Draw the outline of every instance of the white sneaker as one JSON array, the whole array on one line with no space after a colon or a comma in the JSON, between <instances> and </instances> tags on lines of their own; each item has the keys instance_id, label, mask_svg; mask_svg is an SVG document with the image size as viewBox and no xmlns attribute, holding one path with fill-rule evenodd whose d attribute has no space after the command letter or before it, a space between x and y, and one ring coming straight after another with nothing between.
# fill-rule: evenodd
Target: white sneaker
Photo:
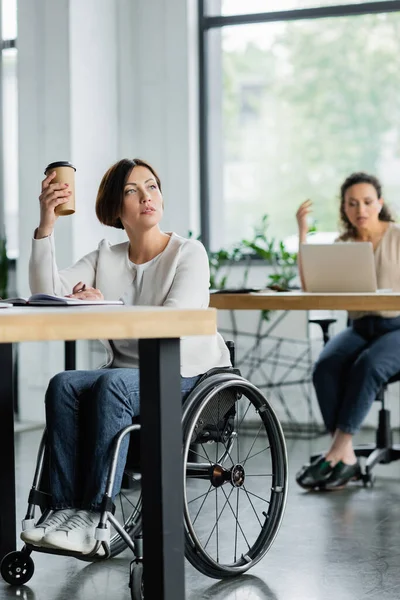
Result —
<instances>
[{"instance_id":1,"label":"white sneaker","mask_svg":"<svg viewBox=\"0 0 400 600\"><path fill-rule=\"evenodd\" d=\"M49 547L87 554L93 550L97 541L95 538L95 530L99 522L100 513L83 510L77 510L74 515L61 525L47 534L43 539L43 544Z\"/></svg>"},{"instance_id":2,"label":"white sneaker","mask_svg":"<svg viewBox=\"0 0 400 600\"><path fill-rule=\"evenodd\" d=\"M24 531L20 534L20 538L25 542L35 545L41 545L44 536L59 527L76 513L76 509L66 509L62 510L53 511L43 522L30 529Z\"/></svg>"}]
</instances>

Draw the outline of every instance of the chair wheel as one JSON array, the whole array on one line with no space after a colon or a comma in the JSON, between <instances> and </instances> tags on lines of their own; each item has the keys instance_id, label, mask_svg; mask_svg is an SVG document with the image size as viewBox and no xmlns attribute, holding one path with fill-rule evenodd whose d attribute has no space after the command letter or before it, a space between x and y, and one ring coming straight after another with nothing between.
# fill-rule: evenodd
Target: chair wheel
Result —
<instances>
[{"instance_id":1,"label":"chair wheel","mask_svg":"<svg viewBox=\"0 0 400 600\"><path fill-rule=\"evenodd\" d=\"M1 562L0 571L3 578L8 584L17 586L24 584L30 580L34 572L34 563L31 557L25 552L19 551L15 551L6 555Z\"/></svg>"},{"instance_id":2,"label":"chair wheel","mask_svg":"<svg viewBox=\"0 0 400 600\"><path fill-rule=\"evenodd\" d=\"M131 600L144 600L144 595L143 572L143 561L137 562L134 561L131 565L130 585L131 591Z\"/></svg>"},{"instance_id":3,"label":"chair wheel","mask_svg":"<svg viewBox=\"0 0 400 600\"><path fill-rule=\"evenodd\" d=\"M375 476L371 473L365 473L362 477L363 482L363 486L367 488L373 488L374 486L375 480Z\"/></svg>"}]
</instances>

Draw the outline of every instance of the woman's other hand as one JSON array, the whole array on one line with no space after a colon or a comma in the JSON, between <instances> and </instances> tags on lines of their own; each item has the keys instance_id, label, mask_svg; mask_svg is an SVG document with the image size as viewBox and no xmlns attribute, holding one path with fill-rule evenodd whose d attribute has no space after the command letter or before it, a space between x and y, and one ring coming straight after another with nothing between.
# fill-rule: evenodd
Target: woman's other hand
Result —
<instances>
[{"instance_id":1,"label":"woman's other hand","mask_svg":"<svg viewBox=\"0 0 400 600\"><path fill-rule=\"evenodd\" d=\"M308 220L308 216L311 212L312 208L312 204L311 200L305 200L300 206L297 211L296 216L299 232L299 243L305 243L307 235L309 229Z\"/></svg>"},{"instance_id":2,"label":"woman's other hand","mask_svg":"<svg viewBox=\"0 0 400 600\"><path fill-rule=\"evenodd\" d=\"M53 232L55 222L58 216L55 212L56 207L67 202L72 192L69 188L68 184L60 183L52 183L52 180L56 177L56 172L52 171L42 182L42 191L39 197L40 205L40 223L35 235L36 239L47 237Z\"/></svg>"},{"instance_id":3,"label":"woman's other hand","mask_svg":"<svg viewBox=\"0 0 400 600\"><path fill-rule=\"evenodd\" d=\"M82 282L78 282L73 288L72 294L67 295L67 297L72 298L84 300L104 300L104 296L99 289L88 287Z\"/></svg>"}]
</instances>

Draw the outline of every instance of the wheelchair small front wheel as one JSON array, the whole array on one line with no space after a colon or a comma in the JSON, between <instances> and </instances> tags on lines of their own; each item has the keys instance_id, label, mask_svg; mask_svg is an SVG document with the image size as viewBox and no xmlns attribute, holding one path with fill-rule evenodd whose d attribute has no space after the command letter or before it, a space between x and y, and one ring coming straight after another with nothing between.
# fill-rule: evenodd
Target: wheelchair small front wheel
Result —
<instances>
[{"instance_id":1,"label":"wheelchair small front wheel","mask_svg":"<svg viewBox=\"0 0 400 600\"><path fill-rule=\"evenodd\" d=\"M134 561L131 566L130 584L131 592L131 600L144 600L143 570L143 561L138 562Z\"/></svg>"},{"instance_id":2,"label":"wheelchair small front wheel","mask_svg":"<svg viewBox=\"0 0 400 600\"><path fill-rule=\"evenodd\" d=\"M366 488L373 488L375 483L375 475L371 474L373 473L368 472L368 473L363 474L361 478L363 482L363 486Z\"/></svg>"},{"instance_id":3,"label":"wheelchair small front wheel","mask_svg":"<svg viewBox=\"0 0 400 600\"><path fill-rule=\"evenodd\" d=\"M6 555L2 560L0 568L1 575L6 582L11 585L18 586L27 583L33 575L34 571L34 563L31 557L26 552L20 551L15 551Z\"/></svg>"}]
</instances>

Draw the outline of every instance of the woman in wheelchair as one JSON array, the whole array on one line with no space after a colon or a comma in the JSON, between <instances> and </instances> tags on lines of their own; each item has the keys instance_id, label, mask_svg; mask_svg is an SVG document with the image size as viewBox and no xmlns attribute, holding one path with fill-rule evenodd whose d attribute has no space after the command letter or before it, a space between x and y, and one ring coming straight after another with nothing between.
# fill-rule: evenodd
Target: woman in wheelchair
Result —
<instances>
[{"instance_id":1,"label":"woman in wheelchair","mask_svg":"<svg viewBox=\"0 0 400 600\"><path fill-rule=\"evenodd\" d=\"M360 428L379 390L400 368L400 313L386 312L353 312L349 314L351 325L328 342L321 353L314 367L313 381L322 416L327 429L332 434L332 443L327 452L302 468L296 476L297 484L306 489L340 489L351 480L361 478L361 471L353 447L353 436ZM370 241L373 245L375 260L378 288L400 291L400 227L396 224L382 196L381 184L376 177L363 173L354 173L345 180L341 187L340 216L343 232L337 241ZM306 201L297 210L300 243L306 243L307 228L307 216L311 208L311 201ZM300 275L305 287L299 260Z\"/></svg>"},{"instance_id":2,"label":"woman in wheelchair","mask_svg":"<svg viewBox=\"0 0 400 600\"><path fill-rule=\"evenodd\" d=\"M69 268L57 271L53 231L57 216L55 208L68 200L70 193L67 185L52 182L56 173L51 173L42 183L40 199L40 222L33 239L30 266L30 284L32 293L46 293L84 299L121 299L128 305L172 306L186 308L207 308L209 303L209 270L207 253L199 241L183 238L176 234L163 232L159 226L164 207L160 180L154 169L144 161L123 159L111 167L103 176L96 200L96 214L102 224L126 230L128 241L113 246L104 239L96 249ZM49 479L52 513L39 524L22 532L21 539L34 546L87 554L92 552L96 542L94 536L106 483L114 438L140 412L138 357L138 343L129 339L104 342L108 352L108 360L104 368L90 371L69 371L58 374L50 382L45 397L49 464ZM229 351L220 335L184 338L181 344L181 387L183 398L192 390L201 375L213 367L230 367ZM128 447L128 436L125 436L119 453L113 494L119 493Z\"/></svg>"}]
</instances>

